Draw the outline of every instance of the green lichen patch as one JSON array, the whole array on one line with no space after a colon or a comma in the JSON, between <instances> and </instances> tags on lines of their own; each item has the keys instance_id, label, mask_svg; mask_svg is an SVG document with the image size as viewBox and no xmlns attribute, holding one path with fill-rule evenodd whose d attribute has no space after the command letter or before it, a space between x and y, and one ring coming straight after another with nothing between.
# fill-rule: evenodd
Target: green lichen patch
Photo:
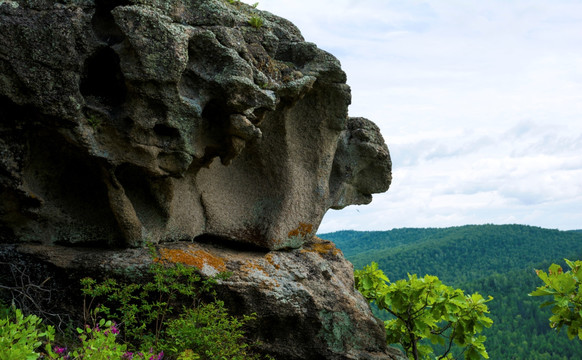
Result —
<instances>
[{"instance_id":1,"label":"green lichen patch","mask_svg":"<svg viewBox=\"0 0 582 360\"><path fill-rule=\"evenodd\" d=\"M329 348L333 351L339 353L344 353L347 347L351 347L354 341L353 326L347 313L343 312L334 312L325 310L321 310L318 314L322 324L322 327L318 335L321 340L325 341Z\"/></svg>"}]
</instances>

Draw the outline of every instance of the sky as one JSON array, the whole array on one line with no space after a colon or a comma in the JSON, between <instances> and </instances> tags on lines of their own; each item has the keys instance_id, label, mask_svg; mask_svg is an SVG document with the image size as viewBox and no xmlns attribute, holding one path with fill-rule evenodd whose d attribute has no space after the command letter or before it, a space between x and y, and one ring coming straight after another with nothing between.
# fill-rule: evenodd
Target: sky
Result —
<instances>
[{"instance_id":1,"label":"sky","mask_svg":"<svg viewBox=\"0 0 582 360\"><path fill-rule=\"evenodd\" d=\"M305 39L337 57L347 75L352 94L349 115L369 118L379 126L390 151L393 164L393 182L388 192L374 195L372 204L328 211L319 228L319 234L347 229L360 230L387 230L406 227L445 227L469 224L524 224L562 230L582 229L582 1L542 0L443 0L437 1L397 0L260 0L258 7L290 20L299 27Z\"/></svg>"}]
</instances>

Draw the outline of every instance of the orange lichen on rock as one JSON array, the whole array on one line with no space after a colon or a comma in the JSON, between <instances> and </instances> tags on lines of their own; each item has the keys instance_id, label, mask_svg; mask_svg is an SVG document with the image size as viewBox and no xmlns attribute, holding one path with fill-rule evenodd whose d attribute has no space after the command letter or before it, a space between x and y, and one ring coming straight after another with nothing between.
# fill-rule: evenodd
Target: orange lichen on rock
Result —
<instances>
[{"instance_id":1,"label":"orange lichen on rock","mask_svg":"<svg viewBox=\"0 0 582 360\"><path fill-rule=\"evenodd\" d=\"M272 289L280 286L274 275L269 273L265 267L261 264L256 261L252 260L247 260L240 268L240 270L246 273L248 277L253 278L259 278L261 282L262 286Z\"/></svg>"},{"instance_id":2,"label":"orange lichen on rock","mask_svg":"<svg viewBox=\"0 0 582 360\"><path fill-rule=\"evenodd\" d=\"M273 259L273 254L270 253L266 255L265 258L274 268L278 270L280 269L280 265Z\"/></svg>"},{"instance_id":3,"label":"orange lichen on rock","mask_svg":"<svg viewBox=\"0 0 582 360\"><path fill-rule=\"evenodd\" d=\"M263 266L252 261L247 261L241 266L241 270L248 272L251 271L260 271L264 273L265 275L269 275L267 271L265 270Z\"/></svg>"},{"instance_id":4,"label":"orange lichen on rock","mask_svg":"<svg viewBox=\"0 0 582 360\"><path fill-rule=\"evenodd\" d=\"M202 269L205 265L210 266L220 272L223 272L227 270L224 260L203 250L193 250L173 249L163 248L159 250L160 256L153 261L162 262L166 261L174 263L180 263L197 267L198 269Z\"/></svg>"},{"instance_id":5,"label":"orange lichen on rock","mask_svg":"<svg viewBox=\"0 0 582 360\"><path fill-rule=\"evenodd\" d=\"M331 242L323 242L321 243L316 243L310 244L308 248L305 248L300 251L303 252L316 252L321 255L329 254L330 253L335 256L341 254L341 251Z\"/></svg>"},{"instance_id":6,"label":"orange lichen on rock","mask_svg":"<svg viewBox=\"0 0 582 360\"><path fill-rule=\"evenodd\" d=\"M312 224L302 223L300 222L298 227L297 228L292 230L288 233L288 237L298 237L298 236L302 237L306 237L311 234L312 234L313 229L313 225Z\"/></svg>"}]
</instances>

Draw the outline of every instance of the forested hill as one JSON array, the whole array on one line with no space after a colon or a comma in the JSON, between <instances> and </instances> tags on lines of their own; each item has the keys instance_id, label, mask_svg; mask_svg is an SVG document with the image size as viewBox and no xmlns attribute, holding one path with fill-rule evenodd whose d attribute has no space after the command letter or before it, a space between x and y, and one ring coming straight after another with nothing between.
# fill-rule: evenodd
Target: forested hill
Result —
<instances>
[{"instance_id":1,"label":"forested hill","mask_svg":"<svg viewBox=\"0 0 582 360\"><path fill-rule=\"evenodd\" d=\"M384 271L395 279L405 278L408 273L415 273L421 276L428 274L435 275L445 282L458 284L489 276L494 273L506 273L512 270L521 270L543 262L556 261L566 258L582 258L582 231L562 231L522 225L465 225L467 226L444 228L407 228L384 231L361 232L355 231L342 231L319 235L322 238L335 242L357 269L373 261L377 262Z\"/></svg>"},{"instance_id":2,"label":"forested hill","mask_svg":"<svg viewBox=\"0 0 582 360\"><path fill-rule=\"evenodd\" d=\"M421 275L429 274L438 276L444 283L471 292L478 292L485 296L492 295L495 299L488 304L495 324L484 332L487 337L486 345L491 359L496 360L514 359L543 360L582 360L582 341L569 341L564 330L560 335L548 327L548 319L551 315L550 308L538 308L546 299L526 295L542 284L532 269L547 269L552 262L561 263L564 258L575 260L582 259L582 231L560 231L520 225L468 225L459 227L443 228L409 228L369 232L345 231L318 235L322 238L334 241L357 269L375 260L391 280L404 279L408 273Z\"/></svg>"}]
</instances>

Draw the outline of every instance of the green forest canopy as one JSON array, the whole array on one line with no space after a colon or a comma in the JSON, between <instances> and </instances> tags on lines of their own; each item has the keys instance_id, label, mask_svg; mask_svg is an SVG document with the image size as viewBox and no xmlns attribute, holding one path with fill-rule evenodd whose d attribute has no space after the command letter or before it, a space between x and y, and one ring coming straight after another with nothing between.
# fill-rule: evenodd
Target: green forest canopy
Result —
<instances>
[{"instance_id":1,"label":"green forest canopy","mask_svg":"<svg viewBox=\"0 0 582 360\"><path fill-rule=\"evenodd\" d=\"M558 334L548 326L549 309L539 309L543 299L529 297L528 294L541 284L533 269L546 269L552 262L563 263L564 257L573 260L582 259L582 232L553 230L521 225L469 225L460 227L440 228L409 228L370 232L344 231L318 235L325 239L334 241L357 269L375 260L391 280L404 279L408 273L422 275L428 274L438 276L445 284L462 289L469 293L478 292L485 296L490 295L496 298L489 305L494 325L483 333L488 337L486 344L491 359L573 360L582 358L582 343L578 341L569 341L565 333Z\"/></svg>"}]
</instances>

